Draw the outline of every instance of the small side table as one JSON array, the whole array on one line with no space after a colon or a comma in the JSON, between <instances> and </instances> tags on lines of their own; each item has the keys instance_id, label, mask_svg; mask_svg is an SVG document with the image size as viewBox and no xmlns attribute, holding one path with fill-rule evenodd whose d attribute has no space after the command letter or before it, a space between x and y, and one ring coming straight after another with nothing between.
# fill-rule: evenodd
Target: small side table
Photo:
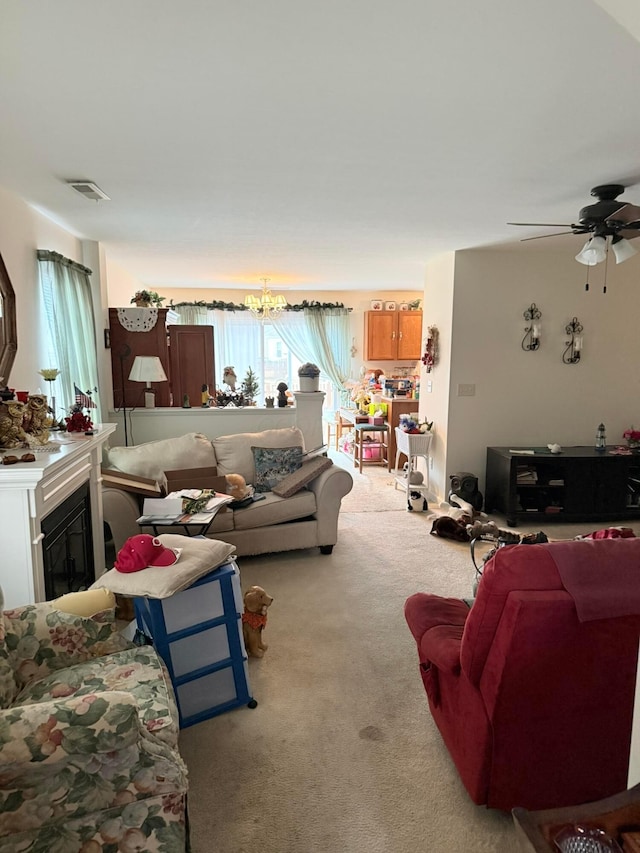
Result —
<instances>
[{"instance_id":1,"label":"small side table","mask_svg":"<svg viewBox=\"0 0 640 853\"><path fill-rule=\"evenodd\" d=\"M242 635L241 617L243 606L238 567L231 559L197 581L190 587L167 598L159 599L137 597L134 601L137 625L140 631L150 638L166 665L176 694L182 729L243 704L254 709L257 705L250 692L246 652Z\"/></svg>"},{"instance_id":2,"label":"small side table","mask_svg":"<svg viewBox=\"0 0 640 853\"><path fill-rule=\"evenodd\" d=\"M388 446L387 437L389 430L388 424L375 425L368 423L355 423L353 427L355 434L354 450L353 454L354 466L359 468L360 474L362 471L363 463L370 464L378 464L387 465L388 459ZM378 434L378 440L371 443L379 452L377 458L365 459L365 449L367 445L364 441L364 436L371 433Z\"/></svg>"}]
</instances>

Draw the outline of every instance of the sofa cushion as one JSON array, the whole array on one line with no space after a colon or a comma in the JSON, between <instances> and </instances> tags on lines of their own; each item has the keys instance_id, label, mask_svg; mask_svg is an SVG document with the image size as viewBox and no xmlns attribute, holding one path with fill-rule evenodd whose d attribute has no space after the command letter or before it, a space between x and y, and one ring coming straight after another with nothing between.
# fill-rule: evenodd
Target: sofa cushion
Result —
<instances>
[{"instance_id":1,"label":"sofa cushion","mask_svg":"<svg viewBox=\"0 0 640 853\"><path fill-rule=\"evenodd\" d=\"M255 502L246 508L234 510L234 530L248 530L277 524L307 517L313 515L316 510L316 498L314 492L304 490L289 498L285 499L277 496L271 492L267 493L265 499Z\"/></svg>"},{"instance_id":2,"label":"sofa cushion","mask_svg":"<svg viewBox=\"0 0 640 853\"><path fill-rule=\"evenodd\" d=\"M166 487L165 471L174 469L216 467L216 456L210 439L199 433L189 433L179 437L154 441L130 447L112 447L107 452L108 465L126 473L156 480L162 487Z\"/></svg>"},{"instance_id":3,"label":"sofa cushion","mask_svg":"<svg viewBox=\"0 0 640 853\"><path fill-rule=\"evenodd\" d=\"M218 469L218 474L223 475L235 473L242 475L248 484L254 484L256 475L252 447L263 447L276 448L299 446L304 449L304 438L300 429L296 427L267 430L260 432L221 436L213 439L212 443L217 461Z\"/></svg>"},{"instance_id":4,"label":"sofa cushion","mask_svg":"<svg viewBox=\"0 0 640 853\"><path fill-rule=\"evenodd\" d=\"M300 468L302 464L302 448L298 446L281 448L251 447L254 459L255 475L254 486L257 493L269 492L290 474Z\"/></svg>"},{"instance_id":5,"label":"sofa cushion","mask_svg":"<svg viewBox=\"0 0 640 853\"><path fill-rule=\"evenodd\" d=\"M87 695L98 696L104 691L121 691L134 696L138 705L141 723L160 740L175 748L178 737L178 714L173 692L166 669L156 651L150 645L132 648L60 670L25 687L18 695L14 704L21 706L33 705L51 700ZM86 713L87 726L90 717L90 705Z\"/></svg>"},{"instance_id":6,"label":"sofa cushion","mask_svg":"<svg viewBox=\"0 0 640 853\"><path fill-rule=\"evenodd\" d=\"M117 631L114 608L86 617L58 611L52 602L35 605L29 605L4 612L5 643L9 661L19 690L31 682L49 675L53 670L63 668L122 649L127 643ZM73 635L73 645L67 645L69 634Z\"/></svg>"}]
</instances>

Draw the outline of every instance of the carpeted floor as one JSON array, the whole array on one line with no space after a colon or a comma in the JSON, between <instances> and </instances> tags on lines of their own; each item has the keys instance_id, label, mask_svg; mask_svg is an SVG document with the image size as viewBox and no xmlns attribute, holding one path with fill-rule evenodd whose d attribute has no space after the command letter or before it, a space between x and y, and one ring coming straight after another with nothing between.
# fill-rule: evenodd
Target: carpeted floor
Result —
<instances>
[{"instance_id":1,"label":"carpeted floor","mask_svg":"<svg viewBox=\"0 0 640 853\"><path fill-rule=\"evenodd\" d=\"M252 691L259 704L255 710L237 709L182 731L180 748L190 770L190 812L194 853L381 853L512 851L516 847L510 815L475 806L468 798L431 717L419 674L415 645L402 615L405 598L419 590L468 598L474 575L467 545L429 536L433 515L406 511L403 492L393 489L392 478L382 467L367 466L362 475L354 471L354 491L343 500L339 541L330 557L311 550L238 560L243 586L260 583L274 598L264 639L271 645L263 659L248 661ZM593 529L584 525L553 525L553 538L567 538ZM352 471L348 458L335 460Z\"/></svg>"}]
</instances>

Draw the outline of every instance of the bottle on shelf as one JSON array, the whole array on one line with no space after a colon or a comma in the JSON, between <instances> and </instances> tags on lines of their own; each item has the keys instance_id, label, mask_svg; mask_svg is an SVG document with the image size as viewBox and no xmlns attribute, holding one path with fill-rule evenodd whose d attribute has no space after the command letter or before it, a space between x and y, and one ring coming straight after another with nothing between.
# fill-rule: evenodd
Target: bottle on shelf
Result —
<instances>
[{"instance_id":1,"label":"bottle on shelf","mask_svg":"<svg viewBox=\"0 0 640 853\"><path fill-rule=\"evenodd\" d=\"M595 446L595 450L600 451L604 451L606 448L606 435L604 423L600 423L597 429L596 435Z\"/></svg>"}]
</instances>

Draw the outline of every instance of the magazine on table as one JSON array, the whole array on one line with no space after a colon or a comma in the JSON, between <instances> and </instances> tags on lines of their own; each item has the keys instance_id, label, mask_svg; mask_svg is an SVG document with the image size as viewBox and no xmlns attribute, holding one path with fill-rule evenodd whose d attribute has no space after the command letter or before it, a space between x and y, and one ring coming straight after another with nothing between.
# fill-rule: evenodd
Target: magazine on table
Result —
<instances>
[{"instance_id":1,"label":"magazine on table","mask_svg":"<svg viewBox=\"0 0 640 853\"><path fill-rule=\"evenodd\" d=\"M221 509L234 500L231 496L220 493L214 493L210 495L198 489L193 490L186 489L174 492L161 499L145 498L143 505L143 515L137 519L138 524L206 523L212 520ZM198 501L201 497L206 499L203 506L195 512L184 512L185 501Z\"/></svg>"}]
</instances>

